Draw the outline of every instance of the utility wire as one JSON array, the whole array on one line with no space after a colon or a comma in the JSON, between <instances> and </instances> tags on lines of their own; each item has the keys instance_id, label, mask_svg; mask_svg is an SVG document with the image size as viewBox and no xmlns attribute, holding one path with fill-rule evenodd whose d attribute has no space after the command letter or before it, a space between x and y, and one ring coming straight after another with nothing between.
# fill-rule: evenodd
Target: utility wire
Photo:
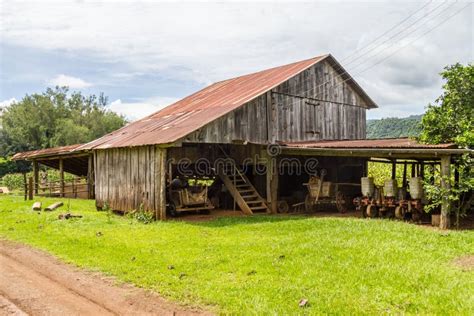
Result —
<instances>
[{"instance_id":1,"label":"utility wire","mask_svg":"<svg viewBox=\"0 0 474 316\"><path fill-rule=\"evenodd\" d=\"M388 29L387 31L380 35L378 37L371 41L371 43L364 47L356 50L354 52L347 56L341 59L341 62L351 58L358 53L363 51L370 47L371 46L376 42L405 22L429 5L434 0L431 0L426 3L420 8L395 25Z\"/></svg>"},{"instance_id":2,"label":"utility wire","mask_svg":"<svg viewBox=\"0 0 474 316\"><path fill-rule=\"evenodd\" d=\"M443 14L443 13L448 12L449 9L455 5L458 0L455 1L455 2L444 9L434 16L432 17L427 21L425 22L429 22L429 21L437 18ZM367 61L363 62L362 62L355 66L352 70L353 70L366 63ZM370 58L372 58L380 54L380 53L384 51L382 50L370 56ZM407 34L405 35L410 35L414 33L420 29L416 29L412 32L410 32ZM383 42L381 45L384 44Z\"/></svg>"},{"instance_id":3,"label":"utility wire","mask_svg":"<svg viewBox=\"0 0 474 316\"><path fill-rule=\"evenodd\" d=\"M365 55L376 50L389 40L399 35L410 28L418 22L424 19L428 18L429 21L434 18L428 16L435 11L443 5L450 2L449 1L445 1L440 4L413 23L406 27L395 35L392 36L387 40L379 44L373 49L369 51L364 54ZM370 61L370 58L372 58L387 50L391 49L393 45L397 43L393 43L372 55L367 58L356 65L352 70ZM341 77L345 74L348 74L348 71L343 69L341 64L337 65L336 71L345 70L341 73L336 74ZM433 17L437 17L441 14L445 12L459 0L457 0L451 4L447 7L440 11ZM307 91L316 90L330 82L334 79L332 78ZM414 34L420 28L416 28L411 32L405 35ZM356 60L364 56L362 55L346 64L348 65L352 63ZM305 83L311 80L311 78L307 78L301 82L301 84ZM402 37L397 40L400 41L404 38ZM426 5L421 8L418 11L425 7ZM410 15L413 16L416 12ZM422 27L425 25L419 25ZM407 19L402 20L406 21Z\"/></svg>"},{"instance_id":4,"label":"utility wire","mask_svg":"<svg viewBox=\"0 0 474 316\"><path fill-rule=\"evenodd\" d=\"M401 30L387 38L387 39L380 43L373 49L361 55L347 63L347 65L351 64L356 61L358 60L367 54L372 52L375 50L388 42L404 32L414 26L419 22L423 20L428 17L431 13L435 12L438 8L442 7L445 3L450 3L448 2L442 2L442 3L431 10ZM448 6L448 7L442 10L449 9L449 4Z\"/></svg>"},{"instance_id":5,"label":"utility wire","mask_svg":"<svg viewBox=\"0 0 474 316\"><path fill-rule=\"evenodd\" d=\"M367 57L365 61L362 61L353 67L352 70L357 68L366 63L371 61L370 59L381 54L383 52L392 48L398 43L394 43L394 44L387 47L383 48L374 54ZM449 5L445 8L440 11L435 15L429 18L428 21L433 19L448 11L451 7L455 5L458 0ZM334 79L330 79L322 83L314 88L317 89L332 81ZM434 10L429 11L429 13L424 15L422 19L426 18L437 9L441 6L437 6ZM414 24L412 24L400 32L397 33L397 36L410 28ZM415 29L404 36L413 34L420 29L415 28ZM337 74L341 77L345 74L349 74L347 70L346 70L341 73ZM387 40L379 44L379 46L386 43L388 40L394 38L392 37ZM355 59L347 64L348 65L363 56L359 56L359 58ZM402 37L397 40L400 41L404 38ZM369 53L377 49L376 48L368 52ZM447 2L444 2L440 5L443 5ZM342 65L341 67L337 71L342 69ZM421 21L419 18L417 21ZM423 26L425 25L421 25L421 27ZM315 95L318 96L319 94ZM365 55L368 53L364 54Z\"/></svg>"},{"instance_id":6,"label":"utility wire","mask_svg":"<svg viewBox=\"0 0 474 316\"><path fill-rule=\"evenodd\" d=\"M316 90L334 80L334 78L332 78L328 80L304 92L307 93ZM449 6L438 12L439 13L432 17L430 17L428 21L430 21L444 13L458 1L459 0L457 0ZM375 54L371 56L372 58L376 56L381 54L383 52L392 48L393 48L396 43L394 43L394 44L383 49L379 51ZM359 63L354 67L351 69L353 70L370 61L370 59L366 59L366 60ZM336 75L341 77L346 74L348 74L348 73L347 69L341 73L337 73ZM337 85L337 86L347 81L352 79L349 74L349 78L338 84ZM336 70L336 71L343 70L342 66L340 64ZM417 29L415 29L415 30L409 33L410 34L416 33ZM318 93L314 96L316 97L320 95L320 93ZM304 81L305 82L310 80L310 78L309 78ZM434 10L431 10L430 13L434 12ZM423 16L427 18L427 15ZM400 37L399 41L402 39Z\"/></svg>"},{"instance_id":7,"label":"utility wire","mask_svg":"<svg viewBox=\"0 0 474 316\"><path fill-rule=\"evenodd\" d=\"M393 56L397 52L402 49L418 40L429 33L433 31L461 12L472 3L468 3L468 4L464 6L458 10L453 14L449 16L445 19L419 36L408 42L398 48L390 54L383 58L379 60L374 64L364 69L357 73L357 76L369 70L384 61ZM335 85L332 87L335 88L343 84L348 81L354 78L350 77ZM305 91L302 93L304 94L317 88L325 84L325 83L312 88ZM325 102L330 103L330 100L325 101L321 100L320 102ZM290 103L290 106L297 103L296 102ZM316 98L319 94L318 94L311 98Z\"/></svg>"}]
</instances>

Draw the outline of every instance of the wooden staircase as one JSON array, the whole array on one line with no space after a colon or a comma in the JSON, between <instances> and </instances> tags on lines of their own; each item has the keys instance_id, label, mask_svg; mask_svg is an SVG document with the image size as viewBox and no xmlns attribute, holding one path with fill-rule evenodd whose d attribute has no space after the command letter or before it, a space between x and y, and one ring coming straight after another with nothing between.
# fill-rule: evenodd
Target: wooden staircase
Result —
<instances>
[{"instance_id":1,"label":"wooden staircase","mask_svg":"<svg viewBox=\"0 0 474 316\"><path fill-rule=\"evenodd\" d=\"M251 215L255 212L269 212L267 205L264 199L262 198L246 176L232 163L228 163L217 172L232 196L242 211L247 215Z\"/></svg>"}]
</instances>

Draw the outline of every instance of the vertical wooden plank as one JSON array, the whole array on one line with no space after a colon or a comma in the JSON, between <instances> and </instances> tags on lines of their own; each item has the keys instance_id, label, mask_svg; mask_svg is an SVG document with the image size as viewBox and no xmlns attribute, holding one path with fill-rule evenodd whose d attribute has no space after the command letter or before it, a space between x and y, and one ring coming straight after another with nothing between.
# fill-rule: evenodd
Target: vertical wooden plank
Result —
<instances>
[{"instance_id":1,"label":"vertical wooden plank","mask_svg":"<svg viewBox=\"0 0 474 316\"><path fill-rule=\"evenodd\" d=\"M92 183L93 179L93 171L92 173L93 167L93 158L92 154L89 154L88 158L88 162L87 181L87 198L90 199L92 198L93 192L92 194L93 187Z\"/></svg>"},{"instance_id":2,"label":"vertical wooden plank","mask_svg":"<svg viewBox=\"0 0 474 316\"><path fill-rule=\"evenodd\" d=\"M158 206L157 210L159 215L158 218L161 220L166 220L166 173L167 165L166 167L167 155L167 149L160 149L159 154L159 170L158 177L156 180L159 185L158 200Z\"/></svg>"},{"instance_id":3,"label":"vertical wooden plank","mask_svg":"<svg viewBox=\"0 0 474 316\"><path fill-rule=\"evenodd\" d=\"M64 165L63 160L61 157L59 160L59 164L60 182L60 196L63 197L64 197Z\"/></svg>"},{"instance_id":4,"label":"vertical wooden plank","mask_svg":"<svg viewBox=\"0 0 474 316\"><path fill-rule=\"evenodd\" d=\"M127 209L132 209L133 201L133 192L134 188L133 183L133 175L134 171L132 165L132 152L131 148L126 148L127 158L127 190L126 194L127 200Z\"/></svg>"},{"instance_id":5,"label":"vertical wooden plank","mask_svg":"<svg viewBox=\"0 0 474 316\"><path fill-rule=\"evenodd\" d=\"M34 194L36 195L38 194L39 180L39 166L37 160L33 160L33 178Z\"/></svg>"},{"instance_id":6,"label":"vertical wooden plank","mask_svg":"<svg viewBox=\"0 0 474 316\"><path fill-rule=\"evenodd\" d=\"M440 169L441 177L441 186L442 190L450 190L450 166L451 156L447 155L441 156L441 171ZM450 226L450 217L449 217L451 205L447 194L445 194L442 203L441 207L440 226L441 229L448 229Z\"/></svg>"},{"instance_id":7,"label":"vertical wooden plank","mask_svg":"<svg viewBox=\"0 0 474 316\"><path fill-rule=\"evenodd\" d=\"M156 208L155 204L156 184L155 172L156 164L156 153L155 146L149 146L148 150L149 150L150 159L149 168L150 168L149 173L150 184L149 191L149 210L155 210Z\"/></svg>"},{"instance_id":8,"label":"vertical wooden plank","mask_svg":"<svg viewBox=\"0 0 474 316\"><path fill-rule=\"evenodd\" d=\"M28 198L29 200L33 200L34 192L33 181L33 177L29 177L28 180Z\"/></svg>"},{"instance_id":9,"label":"vertical wooden plank","mask_svg":"<svg viewBox=\"0 0 474 316\"><path fill-rule=\"evenodd\" d=\"M23 173L24 190L24 200L26 201L28 197L28 182L26 173Z\"/></svg>"},{"instance_id":10,"label":"vertical wooden plank","mask_svg":"<svg viewBox=\"0 0 474 316\"><path fill-rule=\"evenodd\" d=\"M406 189L407 183L407 163L405 160L403 167L403 174L402 187L405 187Z\"/></svg>"},{"instance_id":11,"label":"vertical wooden plank","mask_svg":"<svg viewBox=\"0 0 474 316\"><path fill-rule=\"evenodd\" d=\"M139 181L138 152L138 148L134 147L135 148L130 148L131 154L131 160L132 180L132 184L133 188L131 192L131 207L136 209L139 203Z\"/></svg>"},{"instance_id":12,"label":"vertical wooden plank","mask_svg":"<svg viewBox=\"0 0 474 316\"><path fill-rule=\"evenodd\" d=\"M261 150L266 160L266 188L267 204L271 213L275 214L277 213L278 195L278 189L279 173L277 159L279 158L276 156L270 156L265 150Z\"/></svg>"},{"instance_id":13,"label":"vertical wooden plank","mask_svg":"<svg viewBox=\"0 0 474 316\"><path fill-rule=\"evenodd\" d=\"M95 173L94 180L94 191L96 203L96 207L101 205L101 196L100 191L102 187L101 183L101 179L103 167L101 164L100 159L100 151L95 150L94 153L94 164L95 170L94 175Z\"/></svg>"}]
</instances>

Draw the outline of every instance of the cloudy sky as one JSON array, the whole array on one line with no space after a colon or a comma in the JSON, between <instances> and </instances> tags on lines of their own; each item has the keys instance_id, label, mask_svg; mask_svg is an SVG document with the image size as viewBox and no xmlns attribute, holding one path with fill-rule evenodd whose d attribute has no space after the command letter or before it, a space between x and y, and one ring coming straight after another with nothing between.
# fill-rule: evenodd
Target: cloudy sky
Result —
<instances>
[{"instance_id":1,"label":"cloudy sky","mask_svg":"<svg viewBox=\"0 0 474 316\"><path fill-rule=\"evenodd\" d=\"M368 112L368 118L403 116L422 113L426 105L440 94L442 84L438 74L445 65L457 62L466 63L474 61L474 5L468 1L329 1L307 2L286 1L218 2L86 1L12 1L0 0L0 106L5 106L27 94L44 91L46 87L67 85L86 94L103 92L109 96L111 109L124 114L131 119L136 119L155 111L213 82L231 77L328 53L333 54L356 79L381 108Z\"/></svg>"}]
</instances>

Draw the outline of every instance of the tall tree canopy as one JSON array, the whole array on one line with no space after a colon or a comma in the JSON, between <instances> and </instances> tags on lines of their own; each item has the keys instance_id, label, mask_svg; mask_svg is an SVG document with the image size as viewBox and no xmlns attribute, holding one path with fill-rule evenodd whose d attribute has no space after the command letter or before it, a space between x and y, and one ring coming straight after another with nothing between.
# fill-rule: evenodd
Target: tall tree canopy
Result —
<instances>
[{"instance_id":1,"label":"tall tree canopy","mask_svg":"<svg viewBox=\"0 0 474 316\"><path fill-rule=\"evenodd\" d=\"M453 142L463 147L474 148L474 65L471 64L464 66L458 63L454 65L446 67L441 74L443 78L446 82L443 87L444 91L442 95L432 104L428 105L427 110L422 119L422 131L420 136L420 140L426 143L434 143Z\"/></svg>"},{"instance_id":2,"label":"tall tree canopy","mask_svg":"<svg viewBox=\"0 0 474 316\"><path fill-rule=\"evenodd\" d=\"M2 155L8 155L20 151L30 150L88 142L125 125L126 121L124 117L107 109L107 98L103 94L86 96L78 92L69 93L68 87L57 87L53 89L49 88L44 93L27 95L20 101L5 109L2 118L2 128L0 136L0 150Z\"/></svg>"},{"instance_id":3,"label":"tall tree canopy","mask_svg":"<svg viewBox=\"0 0 474 316\"><path fill-rule=\"evenodd\" d=\"M474 65L470 64L465 66L458 63L447 67L441 74L446 81L443 87L443 94L436 100L435 104L428 105L427 110L422 119L422 131L419 139L426 143L435 143L453 142L463 147L474 148ZM459 177L442 177L438 174L434 174L434 184L429 181L425 181L424 189L429 201L428 209L440 206L443 201L449 201L453 207L457 219L455 223L459 223L459 217L466 213L473 203L474 177L473 159L470 154L465 154L460 157L455 157L453 169ZM449 189L443 189L439 184L443 180L450 184Z\"/></svg>"}]
</instances>

